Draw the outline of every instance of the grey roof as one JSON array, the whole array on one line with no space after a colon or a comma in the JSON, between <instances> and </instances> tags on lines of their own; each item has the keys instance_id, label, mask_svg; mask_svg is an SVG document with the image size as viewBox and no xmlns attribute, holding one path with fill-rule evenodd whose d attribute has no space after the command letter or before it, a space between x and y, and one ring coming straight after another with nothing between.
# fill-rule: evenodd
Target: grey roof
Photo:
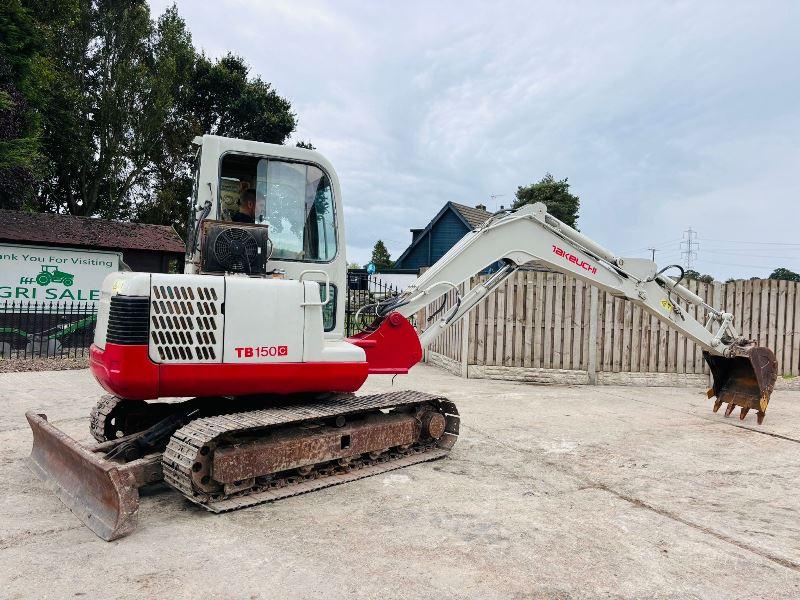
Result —
<instances>
[{"instance_id":1,"label":"grey roof","mask_svg":"<svg viewBox=\"0 0 800 600\"><path fill-rule=\"evenodd\" d=\"M464 220L470 225L473 230L481 225L493 215L489 212L487 210L460 204L453 202L449 202L461 215Z\"/></svg>"}]
</instances>

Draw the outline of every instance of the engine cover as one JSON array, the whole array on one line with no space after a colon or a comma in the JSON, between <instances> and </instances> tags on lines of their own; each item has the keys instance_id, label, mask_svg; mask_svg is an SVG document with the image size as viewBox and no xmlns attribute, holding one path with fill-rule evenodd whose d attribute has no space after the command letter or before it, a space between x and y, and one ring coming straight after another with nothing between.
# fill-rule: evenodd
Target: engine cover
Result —
<instances>
[{"instance_id":1,"label":"engine cover","mask_svg":"<svg viewBox=\"0 0 800 600\"><path fill-rule=\"evenodd\" d=\"M323 329L319 284L313 281L255 278L238 275L223 276L132 273L111 274L103 284L97 330L90 360L92 372L103 387L119 397L140 400L174 396L224 396L269 393L284 394L327 391L352 392L362 385L368 373L365 350L342 339L326 339Z\"/></svg>"}]
</instances>

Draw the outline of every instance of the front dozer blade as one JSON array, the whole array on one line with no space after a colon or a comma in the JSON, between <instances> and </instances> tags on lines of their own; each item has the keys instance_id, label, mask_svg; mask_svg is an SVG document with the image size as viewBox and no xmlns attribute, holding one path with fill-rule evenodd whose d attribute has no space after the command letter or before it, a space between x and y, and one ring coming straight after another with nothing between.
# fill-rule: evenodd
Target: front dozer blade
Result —
<instances>
[{"instance_id":1,"label":"front dozer blade","mask_svg":"<svg viewBox=\"0 0 800 600\"><path fill-rule=\"evenodd\" d=\"M728 403L724 416L729 416L737 405L741 408L739 417L743 420L751 409L757 410L757 424L762 424L771 394L777 378L777 363L774 353L768 348L749 344L744 346L733 346L731 357L717 356L704 352L704 357L711 370L713 378L713 387L708 390L708 398L716 396L713 409L716 413L723 403Z\"/></svg>"},{"instance_id":2,"label":"front dozer blade","mask_svg":"<svg viewBox=\"0 0 800 600\"><path fill-rule=\"evenodd\" d=\"M119 463L104 458L104 453L118 444L122 439L86 448L48 422L45 415L27 411L26 416L33 433L33 447L28 462L30 468L38 477L49 484L57 496L82 522L102 539L110 541L128 534L136 527L139 498L138 488L145 484L161 480L160 454L152 455L127 463Z\"/></svg>"}]
</instances>

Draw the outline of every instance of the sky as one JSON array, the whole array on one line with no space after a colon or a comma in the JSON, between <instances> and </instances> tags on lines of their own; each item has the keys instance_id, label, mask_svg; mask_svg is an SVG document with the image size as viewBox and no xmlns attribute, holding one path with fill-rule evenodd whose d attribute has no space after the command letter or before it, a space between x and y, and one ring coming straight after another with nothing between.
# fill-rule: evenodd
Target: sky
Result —
<instances>
[{"instance_id":1,"label":"sky","mask_svg":"<svg viewBox=\"0 0 800 600\"><path fill-rule=\"evenodd\" d=\"M348 261L366 263L376 239L383 239L395 259L410 244L410 228L423 228L447 201L509 207L517 187L538 181L548 172L569 180L571 191L581 198L579 229L621 256L649 256L654 246L658 264L685 263L686 230L696 232L693 268L718 278L764 276L779 266L800 270L800 2L612 2L339 2L243 0L189 1L176 2L197 47L213 58L232 52L243 56L253 70L291 102L299 123L292 140L310 140L334 165L341 182L345 211ZM150 1L155 16L173 2Z\"/></svg>"}]
</instances>

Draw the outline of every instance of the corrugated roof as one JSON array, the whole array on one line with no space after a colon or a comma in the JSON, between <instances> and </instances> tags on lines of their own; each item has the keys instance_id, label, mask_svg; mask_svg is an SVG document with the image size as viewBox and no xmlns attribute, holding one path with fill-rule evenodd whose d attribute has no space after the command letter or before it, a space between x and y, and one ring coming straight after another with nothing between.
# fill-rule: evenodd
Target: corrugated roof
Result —
<instances>
[{"instance_id":1,"label":"corrugated roof","mask_svg":"<svg viewBox=\"0 0 800 600\"><path fill-rule=\"evenodd\" d=\"M73 246L109 249L130 249L181 253L185 251L184 243L172 226L115 221L102 219L44 213L33 213L0 209L0 241L63 246Z\"/></svg>"},{"instance_id":2,"label":"corrugated roof","mask_svg":"<svg viewBox=\"0 0 800 600\"><path fill-rule=\"evenodd\" d=\"M484 209L464 205L453 202L449 203L456 209L469 224L473 230L481 225L493 215Z\"/></svg>"}]
</instances>

